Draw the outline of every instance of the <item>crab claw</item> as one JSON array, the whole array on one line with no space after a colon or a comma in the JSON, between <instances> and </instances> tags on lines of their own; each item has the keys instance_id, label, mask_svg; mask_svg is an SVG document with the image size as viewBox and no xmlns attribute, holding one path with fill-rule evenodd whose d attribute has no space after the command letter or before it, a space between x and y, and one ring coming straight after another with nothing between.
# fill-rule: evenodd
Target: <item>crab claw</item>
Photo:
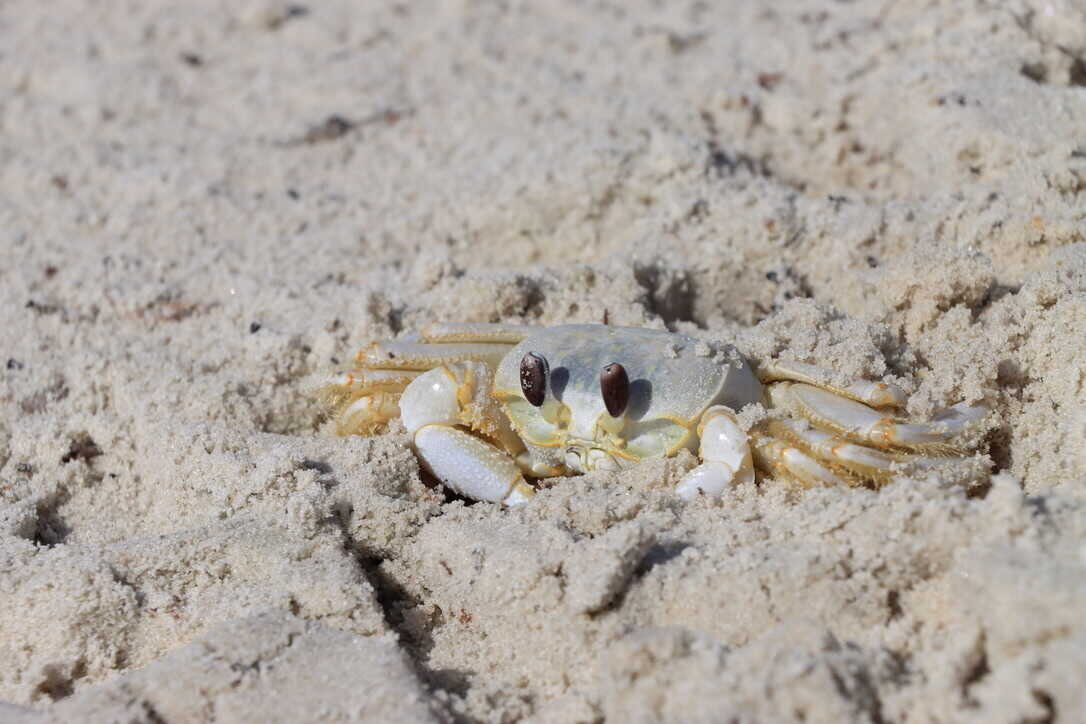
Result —
<instances>
[{"instance_id":1,"label":"crab claw","mask_svg":"<svg viewBox=\"0 0 1086 724\"><path fill-rule=\"evenodd\" d=\"M440 425L427 425L416 432L414 439L416 451L429 470L445 485L456 492L469 498L512 505L525 502L534 494L534 490L526 483L520 470L512 458L491 444L455 427Z\"/></svg>"},{"instance_id":2,"label":"crab claw","mask_svg":"<svg viewBox=\"0 0 1086 724\"><path fill-rule=\"evenodd\" d=\"M714 406L706 410L699 425L700 450L699 455L703 462L686 474L676 487L676 494L685 499L691 499L699 495L719 496L729 485L754 481L754 470L748 435L739 424L734 412L724 406Z\"/></svg>"},{"instance_id":3,"label":"crab claw","mask_svg":"<svg viewBox=\"0 0 1086 724\"><path fill-rule=\"evenodd\" d=\"M534 493L511 455L484 439L468 431L473 415L470 407L476 393L475 386L487 379L485 366L462 362L438 367L420 375L409 384L400 398L401 418L412 437L416 452L426 468L446 486L462 495L473 499L514 505L526 502Z\"/></svg>"}]
</instances>

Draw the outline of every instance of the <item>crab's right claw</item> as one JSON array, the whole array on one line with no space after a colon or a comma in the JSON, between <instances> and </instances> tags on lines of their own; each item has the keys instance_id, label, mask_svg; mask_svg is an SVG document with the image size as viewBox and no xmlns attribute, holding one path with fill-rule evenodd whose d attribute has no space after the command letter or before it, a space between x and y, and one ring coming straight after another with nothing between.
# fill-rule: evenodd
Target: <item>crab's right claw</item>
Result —
<instances>
[{"instance_id":1,"label":"crab's right claw","mask_svg":"<svg viewBox=\"0 0 1086 724\"><path fill-rule=\"evenodd\" d=\"M754 481L754 470L748 435L738 423L735 413L723 406L712 406L704 413L698 429L700 444L699 456L703 462L686 474L676 487L676 494L685 499L691 499L699 495L719 496L728 486Z\"/></svg>"},{"instance_id":2,"label":"crab's right claw","mask_svg":"<svg viewBox=\"0 0 1086 724\"><path fill-rule=\"evenodd\" d=\"M526 502L535 492L526 482L519 468L510 456L489 443L458 428L442 425L428 425L415 432L414 442L417 453L431 473L446 486L459 494L472 499L514 505Z\"/></svg>"},{"instance_id":3,"label":"crab's right claw","mask_svg":"<svg viewBox=\"0 0 1086 724\"><path fill-rule=\"evenodd\" d=\"M401 418L412 437L415 449L426 468L446 486L459 494L472 499L514 505L526 502L535 492L528 484L511 454L465 429L471 417L465 408L475 396L475 388L486 369L475 363L460 362L441 366L421 374L408 385L400 399ZM496 437L502 437L500 430L495 430Z\"/></svg>"}]
</instances>

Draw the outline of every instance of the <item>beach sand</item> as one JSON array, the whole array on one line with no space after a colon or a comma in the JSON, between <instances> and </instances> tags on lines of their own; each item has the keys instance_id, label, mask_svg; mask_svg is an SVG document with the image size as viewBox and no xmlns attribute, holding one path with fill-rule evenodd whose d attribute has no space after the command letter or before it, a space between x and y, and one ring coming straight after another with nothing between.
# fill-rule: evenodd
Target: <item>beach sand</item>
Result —
<instances>
[{"instance_id":1,"label":"beach sand","mask_svg":"<svg viewBox=\"0 0 1086 724\"><path fill-rule=\"evenodd\" d=\"M116 3L13 0L0 9L0 720L14 722L76 721L1015 722L1086 722L1086 204L1086 6L1073 0L802 2L256 2ZM902 478L882 489L794 490L776 480L733 488L718 500L679 501L670 491L692 456L547 482L530 504L514 509L453 499L424 481L402 425L374 438L331 436L312 390L368 340L391 337L430 321L599 322L605 319L734 343L754 361L782 357L903 385L917 418L963 399L994 409L977 451L993 476L968 486L935 476Z\"/></svg>"}]
</instances>

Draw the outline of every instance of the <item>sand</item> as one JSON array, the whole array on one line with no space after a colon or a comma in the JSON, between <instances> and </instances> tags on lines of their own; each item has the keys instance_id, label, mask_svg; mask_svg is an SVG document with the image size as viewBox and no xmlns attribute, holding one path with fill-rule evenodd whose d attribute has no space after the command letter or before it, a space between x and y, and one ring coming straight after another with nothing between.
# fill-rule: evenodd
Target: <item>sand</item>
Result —
<instances>
[{"instance_id":1,"label":"sand","mask_svg":"<svg viewBox=\"0 0 1086 724\"><path fill-rule=\"evenodd\" d=\"M42 3L18 0L0 8L0 693L3 722L87 721L984 722L1086 722L1086 204L1086 6L1073 0L718 3L334 2ZM670 492L691 456L555 481L519 510L452 499L423 480L402 426L373 439L330 436L311 390L368 339L392 337L427 321L600 322L604 319L736 343L751 359L792 358L903 385L916 417L963 399L995 410L976 448L993 473L968 486L937 476L902 478L882 490L793 490L772 479L685 504Z\"/></svg>"}]
</instances>

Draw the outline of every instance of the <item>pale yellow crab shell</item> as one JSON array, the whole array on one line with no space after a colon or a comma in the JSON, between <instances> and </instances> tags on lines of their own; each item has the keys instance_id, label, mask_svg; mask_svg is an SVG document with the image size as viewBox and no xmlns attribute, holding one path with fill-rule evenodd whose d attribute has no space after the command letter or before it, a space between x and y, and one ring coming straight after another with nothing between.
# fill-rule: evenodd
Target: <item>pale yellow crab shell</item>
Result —
<instances>
[{"instance_id":1,"label":"pale yellow crab shell","mask_svg":"<svg viewBox=\"0 0 1086 724\"><path fill-rule=\"evenodd\" d=\"M493 396L501 402L514 429L534 452L542 448L600 449L626 463L648 458L674 455L680 448L696 448L697 426L702 413L711 405L725 405L735 410L761 399L761 386L746 360L731 346L715 348L692 337L651 329L597 325L567 325L540 329L514 347L499 363L493 385ZM520 387L520 363L529 351L546 357L550 367L547 393L563 405L564 419L557 425L545 419L542 410L526 402ZM619 434L609 434L606 429L616 427L606 410L600 390L600 372L613 361L624 365L630 382L630 397Z\"/></svg>"}]
</instances>

